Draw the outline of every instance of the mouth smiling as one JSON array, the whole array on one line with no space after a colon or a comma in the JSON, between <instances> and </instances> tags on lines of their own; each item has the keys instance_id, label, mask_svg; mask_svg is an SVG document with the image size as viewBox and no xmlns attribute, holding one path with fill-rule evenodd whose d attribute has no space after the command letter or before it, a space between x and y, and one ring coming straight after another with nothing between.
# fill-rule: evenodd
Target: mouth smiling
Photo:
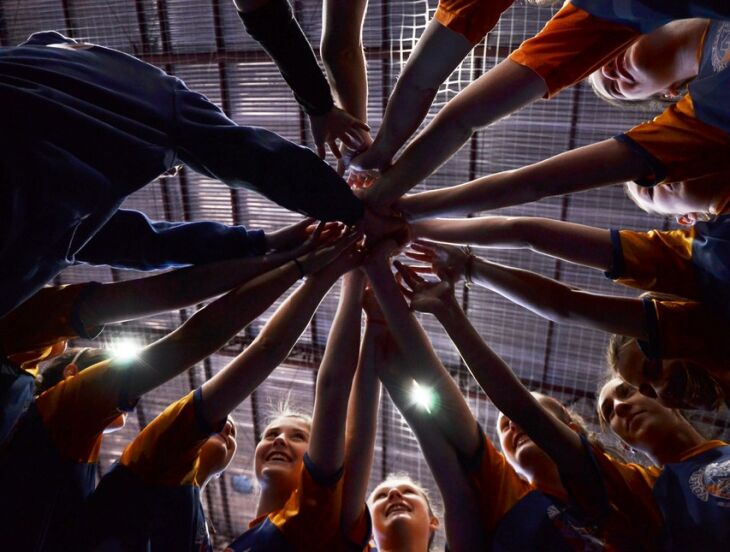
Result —
<instances>
[{"instance_id":1,"label":"mouth smiling","mask_svg":"<svg viewBox=\"0 0 730 552\"><path fill-rule=\"evenodd\" d=\"M274 461L281 462L291 462L291 458L283 452L279 451L271 451L265 458L266 462Z\"/></svg>"},{"instance_id":2,"label":"mouth smiling","mask_svg":"<svg viewBox=\"0 0 730 552\"><path fill-rule=\"evenodd\" d=\"M411 511L408 505L404 503L398 502L400 503L395 503L388 506L385 511L385 516L386 518L393 514L404 512L409 512Z\"/></svg>"}]
</instances>

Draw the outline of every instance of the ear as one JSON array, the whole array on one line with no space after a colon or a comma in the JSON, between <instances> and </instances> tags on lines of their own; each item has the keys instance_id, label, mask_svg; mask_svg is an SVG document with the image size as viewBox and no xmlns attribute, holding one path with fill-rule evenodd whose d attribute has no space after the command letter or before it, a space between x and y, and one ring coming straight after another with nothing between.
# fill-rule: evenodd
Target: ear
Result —
<instances>
[{"instance_id":1,"label":"ear","mask_svg":"<svg viewBox=\"0 0 730 552\"><path fill-rule=\"evenodd\" d=\"M438 528L440 524L439 520L436 516L432 516L429 525L430 530L435 532Z\"/></svg>"},{"instance_id":2,"label":"ear","mask_svg":"<svg viewBox=\"0 0 730 552\"><path fill-rule=\"evenodd\" d=\"M70 377L74 376L78 374L79 370L78 366L74 363L67 364L63 371L63 375L64 379Z\"/></svg>"}]
</instances>

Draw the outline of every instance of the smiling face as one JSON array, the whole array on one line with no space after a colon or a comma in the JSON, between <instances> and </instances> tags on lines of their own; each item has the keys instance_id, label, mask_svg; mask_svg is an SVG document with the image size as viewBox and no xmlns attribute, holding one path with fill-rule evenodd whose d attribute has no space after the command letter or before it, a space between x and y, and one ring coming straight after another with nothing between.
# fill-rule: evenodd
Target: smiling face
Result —
<instances>
[{"instance_id":1,"label":"smiling face","mask_svg":"<svg viewBox=\"0 0 730 552\"><path fill-rule=\"evenodd\" d=\"M678 182L664 183L651 187L640 186L633 182L626 183L626 192L629 198L642 209L648 212L660 215L680 217L679 223L689 224L707 217L722 214L727 210L728 198L730 194L730 172L723 172Z\"/></svg>"},{"instance_id":2,"label":"smiling face","mask_svg":"<svg viewBox=\"0 0 730 552\"><path fill-rule=\"evenodd\" d=\"M257 479L262 486L269 484L284 485L295 488L298 482L304 455L308 449L310 437L310 424L302 418L289 416L283 416L273 421L265 430L255 452L255 470Z\"/></svg>"},{"instance_id":3,"label":"smiling face","mask_svg":"<svg viewBox=\"0 0 730 552\"><path fill-rule=\"evenodd\" d=\"M237 448L235 422L230 416L226 421L222 430L218 433L211 435L201 448L199 454L199 469L205 481L223 472L228 466L235 455Z\"/></svg>"},{"instance_id":4,"label":"smiling face","mask_svg":"<svg viewBox=\"0 0 730 552\"><path fill-rule=\"evenodd\" d=\"M697 75L698 67L696 52L707 24L704 20L695 19L672 22L648 34L643 35L624 51L613 58L590 76L591 83L598 94L603 97L618 100L636 101L650 98L669 99L676 97L684 83Z\"/></svg>"},{"instance_id":5,"label":"smiling face","mask_svg":"<svg viewBox=\"0 0 730 552\"><path fill-rule=\"evenodd\" d=\"M634 387L642 394L661 403L665 407L672 408L715 410L721 405L724 399L724 392L703 366L691 360L677 359L649 359L643 354L636 341L632 339L621 348L615 362L615 369L624 381Z\"/></svg>"},{"instance_id":6,"label":"smiling face","mask_svg":"<svg viewBox=\"0 0 730 552\"><path fill-rule=\"evenodd\" d=\"M431 513L428 500L421 489L408 479L388 479L379 485L373 492L368 500L368 504L371 514L375 539L380 548L384 548L386 542L421 542L428 543L432 534L438 526L438 519Z\"/></svg>"},{"instance_id":7,"label":"smiling face","mask_svg":"<svg viewBox=\"0 0 730 552\"><path fill-rule=\"evenodd\" d=\"M503 453L513 467L532 481L535 474L544 473L546 467L554 466L552 459L540 448L534 443L521 427L500 413L497 424L497 429ZM543 407L561 421L566 422L567 413L562 405L554 399L540 394L535 394L538 401Z\"/></svg>"},{"instance_id":8,"label":"smiling face","mask_svg":"<svg viewBox=\"0 0 730 552\"><path fill-rule=\"evenodd\" d=\"M644 452L649 452L656 449L668 440L673 440L680 429L683 419L673 410L662 405L657 401L644 395L635 387L618 378L614 378L603 387L598 400L599 414L603 422L624 442Z\"/></svg>"}]
</instances>

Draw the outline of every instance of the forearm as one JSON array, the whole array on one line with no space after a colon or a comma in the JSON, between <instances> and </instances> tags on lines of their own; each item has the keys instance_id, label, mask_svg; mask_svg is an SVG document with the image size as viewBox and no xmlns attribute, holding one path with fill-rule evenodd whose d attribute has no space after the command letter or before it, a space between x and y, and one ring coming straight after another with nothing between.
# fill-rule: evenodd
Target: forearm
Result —
<instances>
[{"instance_id":1,"label":"forearm","mask_svg":"<svg viewBox=\"0 0 730 552\"><path fill-rule=\"evenodd\" d=\"M459 306L455 303L437 315L439 320L456 346L467 367L498 410L525 430L538 446L547 452L557 461L558 457L564 457L566 448L574 452L580 451L580 442L576 433L543 409L503 360L490 349L473 327Z\"/></svg>"},{"instance_id":2,"label":"forearm","mask_svg":"<svg viewBox=\"0 0 730 552\"><path fill-rule=\"evenodd\" d=\"M371 148L375 151L381 163L380 170L387 168L396 153L418 128L426 116L439 88L472 48L474 46L464 37L432 19L419 39L396 83L394 90L389 99L381 127Z\"/></svg>"},{"instance_id":3,"label":"forearm","mask_svg":"<svg viewBox=\"0 0 730 552\"><path fill-rule=\"evenodd\" d=\"M464 219L431 219L414 222L411 227L414 236L447 243L480 245L502 248L524 248L575 263L607 271L611 263L612 251L610 231L578 224L537 217L513 217L491 216L487 217Z\"/></svg>"},{"instance_id":4,"label":"forearm","mask_svg":"<svg viewBox=\"0 0 730 552\"><path fill-rule=\"evenodd\" d=\"M294 17L290 6L287 0L270 0L256 9L243 11L245 2L237 2L240 17L248 33L260 43L276 64L285 80L292 90L297 101L308 115L323 115L333 107L333 101L327 81L318 64L313 51L306 37Z\"/></svg>"},{"instance_id":5,"label":"forearm","mask_svg":"<svg viewBox=\"0 0 730 552\"><path fill-rule=\"evenodd\" d=\"M411 195L399 202L398 206L414 218L462 215L470 213L526 203L553 196L566 194L628 181L643 177L651 170L645 160L622 143L610 139L563 153L543 161L512 171L494 174L458 186Z\"/></svg>"},{"instance_id":6,"label":"forearm","mask_svg":"<svg viewBox=\"0 0 730 552\"><path fill-rule=\"evenodd\" d=\"M341 467L344 459L345 437L345 426L348 398L357 366L360 337L362 294L364 277L361 271L357 270L347 274L343 282L338 308L333 320L324 355L317 376L316 389L309 454L313 463L325 473L332 473Z\"/></svg>"},{"instance_id":7,"label":"forearm","mask_svg":"<svg viewBox=\"0 0 730 552\"><path fill-rule=\"evenodd\" d=\"M204 400L202 413L205 419L212 422L223 419L257 388L279 364L285 360L295 343L309 323L316 309L334 282L329 280L312 275L277 309L252 344L248 347L225 368L204 384L202 389Z\"/></svg>"},{"instance_id":8,"label":"forearm","mask_svg":"<svg viewBox=\"0 0 730 552\"><path fill-rule=\"evenodd\" d=\"M342 524L343 528L353 527L364 510L373 458L376 435L378 407L380 399L381 386L376 374L376 366L382 359L378 352L376 334L382 336L385 330L383 324L375 325L367 323L357 369L350 394L347 415L345 457L345 479L343 485Z\"/></svg>"},{"instance_id":9,"label":"forearm","mask_svg":"<svg viewBox=\"0 0 730 552\"><path fill-rule=\"evenodd\" d=\"M79 311L80 318L85 325L92 326L135 319L192 305L225 292L277 267L290 259L292 254L286 252L251 258L237 259L181 269L150 277L103 285L83 303Z\"/></svg>"},{"instance_id":10,"label":"forearm","mask_svg":"<svg viewBox=\"0 0 730 552\"><path fill-rule=\"evenodd\" d=\"M130 377L130 397L139 396L181 372L215 352L248 324L262 313L299 278L299 270L293 262L270 271L239 287L197 312L175 331L144 349L139 355L134 365L138 367L134 377Z\"/></svg>"},{"instance_id":11,"label":"forearm","mask_svg":"<svg viewBox=\"0 0 730 552\"><path fill-rule=\"evenodd\" d=\"M462 91L445 107L419 136L405 151L393 167L381 178L373 192L373 200L378 203L389 203L395 200L432 173L453 155L471 136L473 132L490 124L543 96L546 90L545 83L536 73L509 60L505 60Z\"/></svg>"},{"instance_id":12,"label":"forearm","mask_svg":"<svg viewBox=\"0 0 730 552\"><path fill-rule=\"evenodd\" d=\"M409 309L390 270L387 259L381 258L367 265L367 273L394 340L401 351L407 351L408 357L401 367L404 388L411 389L414 380L424 387L429 388L436 398L432 410L433 419L456 448L466 454L475 448L476 433L470 429L469 422L473 417L460 391L436 355L423 329Z\"/></svg>"},{"instance_id":13,"label":"forearm","mask_svg":"<svg viewBox=\"0 0 730 552\"><path fill-rule=\"evenodd\" d=\"M542 317L557 323L583 326L620 334L644 338L647 331L644 310L639 299L599 295L574 288L557 281L533 272L497 264L478 258L473 258L471 268L472 281L499 294Z\"/></svg>"}]
</instances>

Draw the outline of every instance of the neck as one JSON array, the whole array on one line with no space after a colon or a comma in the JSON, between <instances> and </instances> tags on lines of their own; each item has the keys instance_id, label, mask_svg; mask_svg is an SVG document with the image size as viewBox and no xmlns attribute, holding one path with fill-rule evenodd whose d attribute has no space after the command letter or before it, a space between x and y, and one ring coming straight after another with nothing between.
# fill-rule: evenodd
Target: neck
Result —
<instances>
[{"instance_id":1,"label":"neck","mask_svg":"<svg viewBox=\"0 0 730 552\"><path fill-rule=\"evenodd\" d=\"M263 487L259 500L257 508L256 517L258 517L280 509L284 506L289 497L291 496L292 490L283 485L273 485L269 483Z\"/></svg>"},{"instance_id":2,"label":"neck","mask_svg":"<svg viewBox=\"0 0 730 552\"><path fill-rule=\"evenodd\" d=\"M679 428L674 432L651 448L647 448L646 452L657 465L663 465L670 462L675 462L691 449L707 441L687 422L683 420Z\"/></svg>"},{"instance_id":3,"label":"neck","mask_svg":"<svg viewBox=\"0 0 730 552\"><path fill-rule=\"evenodd\" d=\"M526 474L530 482L542 488L555 489L565 492L556 464L552 462L545 462L530 473Z\"/></svg>"},{"instance_id":4,"label":"neck","mask_svg":"<svg viewBox=\"0 0 730 552\"><path fill-rule=\"evenodd\" d=\"M428 535L426 540L419 538L413 538L413 535L405 534L397 530L396 534L389 535L385 543L378 542L378 552L423 552L428 550Z\"/></svg>"}]
</instances>

